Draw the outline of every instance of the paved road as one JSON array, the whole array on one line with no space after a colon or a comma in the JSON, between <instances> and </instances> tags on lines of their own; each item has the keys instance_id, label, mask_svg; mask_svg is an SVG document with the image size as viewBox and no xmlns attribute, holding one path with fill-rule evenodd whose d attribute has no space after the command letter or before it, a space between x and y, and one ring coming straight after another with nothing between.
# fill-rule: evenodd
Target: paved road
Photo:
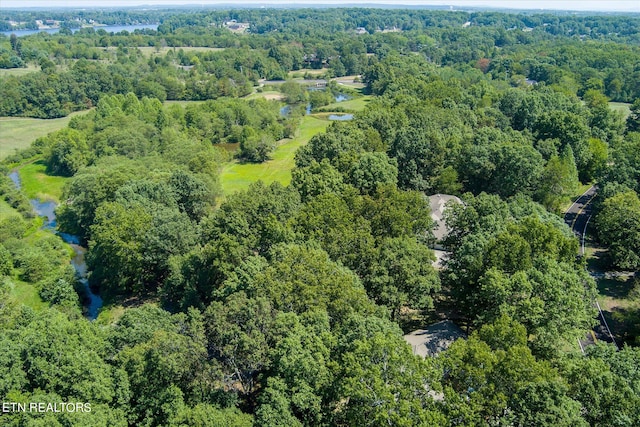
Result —
<instances>
[{"instance_id":1,"label":"paved road","mask_svg":"<svg viewBox=\"0 0 640 427\"><path fill-rule=\"evenodd\" d=\"M587 223L591 217L592 209L591 203L590 203L597 193L597 186L592 186L572 204L570 208L566 212L564 217L565 221L578 237L580 239L581 247L582 249L582 243L583 235L585 232Z\"/></svg>"},{"instance_id":2,"label":"paved road","mask_svg":"<svg viewBox=\"0 0 640 427\"><path fill-rule=\"evenodd\" d=\"M592 215L592 206L591 202L597 193L597 186L592 186L572 204L570 208L565 213L564 219L567 224L578 237L580 241L580 254L584 256L584 242L587 225ZM598 340L610 343L614 342L609 332L608 327L601 311L599 310L598 320L599 324L594 327L593 331L590 331L584 339L580 340L581 347L585 347L593 344Z\"/></svg>"}]
</instances>

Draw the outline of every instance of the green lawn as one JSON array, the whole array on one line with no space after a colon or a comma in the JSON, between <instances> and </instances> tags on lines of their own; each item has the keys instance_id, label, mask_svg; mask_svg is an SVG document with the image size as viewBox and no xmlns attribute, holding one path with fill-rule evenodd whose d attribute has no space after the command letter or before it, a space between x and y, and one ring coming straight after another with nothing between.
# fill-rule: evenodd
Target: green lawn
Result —
<instances>
[{"instance_id":1,"label":"green lawn","mask_svg":"<svg viewBox=\"0 0 640 427\"><path fill-rule=\"evenodd\" d=\"M371 100L371 96L363 96L358 98L350 99L345 101L333 103L323 107L319 110L327 112L332 111L338 108L345 110L354 111L362 111Z\"/></svg>"},{"instance_id":2,"label":"green lawn","mask_svg":"<svg viewBox=\"0 0 640 427\"><path fill-rule=\"evenodd\" d=\"M610 108L616 111L619 111L623 113L625 119L629 116L630 112L630 108L631 104L627 103L613 102L609 102L609 104Z\"/></svg>"},{"instance_id":3,"label":"green lawn","mask_svg":"<svg viewBox=\"0 0 640 427\"><path fill-rule=\"evenodd\" d=\"M23 304L37 311L47 308L49 304L43 301L40 297L38 291L34 285L14 279L12 283L10 294L18 303Z\"/></svg>"},{"instance_id":4,"label":"green lawn","mask_svg":"<svg viewBox=\"0 0 640 427\"><path fill-rule=\"evenodd\" d=\"M249 100L253 99L264 98L268 100L280 100L284 98L284 96L281 92L273 90L269 90L271 91L256 92L247 96L243 98Z\"/></svg>"},{"instance_id":5,"label":"green lawn","mask_svg":"<svg viewBox=\"0 0 640 427\"><path fill-rule=\"evenodd\" d=\"M314 76L318 76L323 74L327 72L329 70L327 69L312 69L306 68L308 69L302 69L288 72L288 77L293 79L298 78L303 78L305 74L308 74Z\"/></svg>"},{"instance_id":6,"label":"green lawn","mask_svg":"<svg viewBox=\"0 0 640 427\"><path fill-rule=\"evenodd\" d=\"M10 76L14 76L18 77L32 72L39 71L40 67L30 64L25 68L12 68L8 69L0 68L0 77Z\"/></svg>"},{"instance_id":7,"label":"green lawn","mask_svg":"<svg viewBox=\"0 0 640 427\"><path fill-rule=\"evenodd\" d=\"M41 161L37 161L25 165L19 168L19 173L22 186L22 191L26 194L29 199L52 200L59 202L62 193L62 189L65 183L68 178L59 176L54 176L46 174L46 165Z\"/></svg>"},{"instance_id":8,"label":"green lawn","mask_svg":"<svg viewBox=\"0 0 640 427\"><path fill-rule=\"evenodd\" d=\"M0 198L0 221L6 218L7 218L14 216L19 216L19 213L12 208L4 199Z\"/></svg>"},{"instance_id":9,"label":"green lawn","mask_svg":"<svg viewBox=\"0 0 640 427\"><path fill-rule=\"evenodd\" d=\"M294 166L294 157L297 149L308 142L314 135L325 130L330 122L309 116L305 116L302 121L294 139L284 141L277 147L269 161L258 164L232 162L225 166L221 172L220 179L224 195L228 195L237 191L246 189L251 183L261 180L267 184L277 181L284 185L290 184L291 172Z\"/></svg>"},{"instance_id":10,"label":"green lawn","mask_svg":"<svg viewBox=\"0 0 640 427\"><path fill-rule=\"evenodd\" d=\"M29 147L32 142L39 137L45 136L49 133L64 128L73 116L87 112L85 111L73 113L66 117L55 119L40 119L17 117L0 117L0 160L17 151Z\"/></svg>"}]
</instances>

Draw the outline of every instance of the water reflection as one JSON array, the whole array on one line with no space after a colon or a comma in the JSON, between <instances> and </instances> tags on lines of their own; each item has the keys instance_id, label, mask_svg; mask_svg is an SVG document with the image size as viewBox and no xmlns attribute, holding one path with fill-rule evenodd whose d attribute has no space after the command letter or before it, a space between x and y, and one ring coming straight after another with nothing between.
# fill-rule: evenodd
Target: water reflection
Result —
<instances>
[{"instance_id":1,"label":"water reflection","mask_svg":"<svg viewBox=\"0 0 640 427\"><path fill-rule=\"evenodd\" d=\"M352 120L353 118L353 114L332 114L328 116L328 120L344 121Z\"/></svg>"},{"instance_id":2,"label":"water reflection","mask_svg":"<svg viewBox=\"0 0 640 427\"><path fill-rule=\"evenodd\" d=\"M16 188L21 189L21 181L18 172L14 170L9 175L9 177L13 182L16 187Z\"/></svg>"}]
</instances>

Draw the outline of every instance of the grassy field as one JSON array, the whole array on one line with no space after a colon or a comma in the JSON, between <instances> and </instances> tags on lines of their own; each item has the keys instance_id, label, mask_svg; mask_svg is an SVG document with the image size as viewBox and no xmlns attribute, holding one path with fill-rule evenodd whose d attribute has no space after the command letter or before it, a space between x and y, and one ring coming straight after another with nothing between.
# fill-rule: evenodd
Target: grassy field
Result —
<instances>
[{"instance_id":1,"label":"grassy field","mask_svg":"<svg viewBox=\"0 0 640 427\"><path fill-rule=\"evenodd\" d=\"M323 74L327 72L329 70L327 69L299 69L301 70L297 70L288 72L288 77L293 79L298 78L303 78L305 74L308 74L314 76L318 76Z\"/></svg>"},{"instance_id":2,"label":"grassy field","mask_svg":"<svg viewBox=\"0 0 640 427\"><path fill-rule=\"evenodd\" d=\"M371 100L371 96L364 96L353 99L350 99L345 101L333 103L328 105L321 108L321 110L326 112L333 111L338 108L351 111L362 111Z\"/></svg>"},{"instance_id":3,"label":"grassy field","mask_svg":"<svg viewBox=\"0 0 640 427\"><path fill-rule=\"evenodd\" d=\"M331 122L306 115L302 121L295 138L287 140L277 147L269 161L259 164L231 162L221 172L220 179L224 195L232 194L237 191L246 189L251 183L261 180L268 184L277 181L286 186L291 180L291 171L294 165L294 157L297 149L308 142L314 135L325 130Z\"/></svg>"},{"instance_id":4,"label":"grassy field","mask_svg":"<svg viewBox=\"0 0 640 427\"><path fill-rule=\"evenodd\" d=\"M264 98L268 100L280 100L284 98L284 96L281 92L273 90L268 90L270 91L257 92L250 94L243 98L249 100L253 99Z\"/></svg>"},{"instance_id":5,"label":"grassy field","mask_svg":"<svg viewBox=\"0 0 640 427\"><path fill-rule=\"evenodd\" d=\"M38 291L34 285L17 280L13 280L10 293L16 301L29 307L37 311L47 308L49 304L43 301L40 297Z\"/></svg>"},{"instance_id":6,"label":"grassy field","mask_svg":"<svg viewBox=\"0 0 640 427\"><path fill-rule=\"evenodd\" d=\"M41 160L22 166L19 171L22 187L22 191L26 194L29 199L52 200L59 202L62 193L62 189L65 183L68 178L59 176L51 176L46 173L46 165Z\"/></svg>"},{"instance_id":7,"label":"grassy field","mask_svg":"<svg viewBox=\"0 0 640 427\"><path fill-rule=\"evenodd\" d=\"M32 72L38 71L41 68L32 64L30 64L25 68L12 68L8 69L0 68L0 77L10 76L14 76L18 77L26 74Z\"/></svg>"},{"instance_id":8,"label":"grassy field","mask_svg":"<svg viewBox=\"0 0 640 427\"><path fill-rule=\"evenodd\" d=\"M616 111L621 111L626 119L629 116L630 112L630 108L631 104L627 103L613 102L609 102L609 104L610 108Z\"/></svg>"},{"instance_id":9,"label":"grassy field","mask_svg":"<svg viewBox=\"0 0 640 427\"><path fill-rule=\"evenodd\" d=\"M7 218L14 216L19 216L19 213L12 208L11 207L5 200L0 198L0 221Z\"/></svg>"},{"instance_id":10,"label":"grassy field","mask_svg":"<svg viewBox=\"0 0 640 427\"><path fill-rule=\"evenodd\" d=\"M23 149L29 147L32 142L39 137L45 136L49 133L64 128L73 116L86 113L87 111L75 112L66 117L55 119L40 119L17 117L0 117L0 161L17 150Z\"/></svg>"}]
</instances>

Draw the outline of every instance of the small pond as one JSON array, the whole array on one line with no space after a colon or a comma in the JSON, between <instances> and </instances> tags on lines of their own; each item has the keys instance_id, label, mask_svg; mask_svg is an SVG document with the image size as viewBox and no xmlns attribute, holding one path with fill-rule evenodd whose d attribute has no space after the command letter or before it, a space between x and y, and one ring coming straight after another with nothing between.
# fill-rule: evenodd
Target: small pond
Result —
<instances>
[{"instance_id":1,"label":"small pond","mask_svg":"<svg viewBox=\"0 0 640 427\"><path fill-rule=\"evenodd\" d=\"M329 121L330 120L337 121L345 121L352 120L353 118L353 114L332 114L328 116Z\"/></svg>"}]
</instances>

